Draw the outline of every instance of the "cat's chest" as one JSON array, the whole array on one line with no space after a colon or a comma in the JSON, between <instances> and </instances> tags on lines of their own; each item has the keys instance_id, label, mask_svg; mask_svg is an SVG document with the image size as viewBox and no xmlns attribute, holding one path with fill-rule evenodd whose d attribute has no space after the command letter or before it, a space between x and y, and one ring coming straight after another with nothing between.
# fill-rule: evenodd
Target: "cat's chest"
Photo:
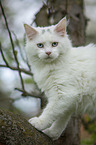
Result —
<instances>
[{"instance_id":1,"label":"cat's chest","mask_svg":"<svg viewBox=\"0 0 96 145\"><path fill-rule=\"evenodd\" d=\"M37 70L39 71L36 70L35 74L34 72L34 78L38 85L41 90L42 88L42 91L44 91L51 88L53 85L53 84L57 84L56 78L56 74L57 70L55 69L56 70L43 69L45 68L41 69Z\"/></svg>"},{"instance_id":2,"label":"cat's chest","mask_svg":"<svg viewBox=\"0 0 96 145\"><path fill-rule=\"evenodd\" d=\"M55 88L59 86L59 87L62 86L63 86L62 90L64 88L64 84L65 84L67 85L69 81L70 83L70 79L72 79L72 72L70 76L70 67L66 69L67 68L62 65L63 66L58 65L60 66L53 66L49 67L51 66L40 67L36 67L36 69L34 69L34 79L38 85L39 88L43 91L47 91L53 88Z\"/></svg>"}]
</instances>

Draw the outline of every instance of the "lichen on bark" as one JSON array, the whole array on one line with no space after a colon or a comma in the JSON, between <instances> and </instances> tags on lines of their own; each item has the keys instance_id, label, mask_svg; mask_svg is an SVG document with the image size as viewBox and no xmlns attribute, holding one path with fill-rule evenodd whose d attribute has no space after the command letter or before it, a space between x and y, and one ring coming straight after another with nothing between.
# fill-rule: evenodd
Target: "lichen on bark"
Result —
<instances>
[{"instance_id":1,"label":"lichen on bark","mask_svg":"<svg viewBox=\"0 0 96 145\"><path fill-rule=\"evenodd\" d=\"M18 114L14 114L10 112L2 110L0 110L0 143L8 145L53 145L53 144L52 140L41 132L37 130L30 124L29 124L27 120L20 115Z\"/></svg>"}]
</instances>

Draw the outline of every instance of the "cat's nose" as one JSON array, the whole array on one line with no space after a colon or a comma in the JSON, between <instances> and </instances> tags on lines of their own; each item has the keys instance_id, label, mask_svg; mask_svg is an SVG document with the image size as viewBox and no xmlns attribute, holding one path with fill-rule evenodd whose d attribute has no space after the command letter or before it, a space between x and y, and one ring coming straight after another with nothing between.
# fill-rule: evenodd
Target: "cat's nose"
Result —
<instances>
[{"instance_id":1,"label":"cat's nose","mask_svg":"<svg viewBox=\"0 0 96 145\"><path fill-rule=\"evenodd\" d=\"M48 52L45 53L49 56L51 53L49 50Z\"/></svg>"}]
</instances>

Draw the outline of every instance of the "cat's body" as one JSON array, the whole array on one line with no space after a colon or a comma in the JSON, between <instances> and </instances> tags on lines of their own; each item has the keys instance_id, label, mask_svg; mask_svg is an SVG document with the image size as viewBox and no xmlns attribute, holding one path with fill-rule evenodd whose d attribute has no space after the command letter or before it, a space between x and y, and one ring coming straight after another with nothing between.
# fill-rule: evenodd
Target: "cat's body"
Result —
<instances>
[{"instance_id":1,"label":"cat's body","mask_svg":"<svg viewBox=\"0 0 96 145\"><path fill-rule=\"evenodd\" d=\"M30 39L27 45L26 49L29 61L31 65L33 74L34 74L34 79L41 90L44 91L46 96L48 100L48 104L39 117L36 117L29 120L30 123L38 129L43 131L46 134L54 139L57 139L61 134L66 127L71 116L75 113L83 113L87 112L95 117L96 115L96 46L95 46L91 44L85 47L83 47L73 48L69 39L65 31L66 31L65 25L66 21L66 19L62 19L56 26L53 26L45 28L37 28L35 32L33 28L31 29L36 33L34 38L32 38L33 34L33 32L32 32L30 36L27 30L31 28L27 28L28 26L25 27L28 38ZM39 43L39 48L35 45ZM41 47L41 44L43 44L43 47Z\"/></svg>"}]
</instances>

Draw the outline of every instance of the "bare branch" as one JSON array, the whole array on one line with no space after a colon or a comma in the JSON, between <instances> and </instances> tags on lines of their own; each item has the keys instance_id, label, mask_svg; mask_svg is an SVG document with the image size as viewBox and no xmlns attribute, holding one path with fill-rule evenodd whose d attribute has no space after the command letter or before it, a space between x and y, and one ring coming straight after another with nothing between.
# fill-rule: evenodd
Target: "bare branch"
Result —
<instances>
[{"instance_id":1,"label":"bare branch","mask_svg":"<svg viewBox=\"0 0 96 145\"><path fill-rule=\"evenodd\" d=\"M24 57L22 53L20 44L18 39L15 33L12 31L13 36L14 34L16 44L19 49L22 60L26 63L27 63L25 58Z\"/></svg>"},{"instance_id":2,"label":"bare branch","mask_svg":"<svg viewBox=\"0 0 96 145\"><path fill-rule=\"evenodd\" d=\"M2 57L6 65L2 64L0 64L0 67L6 67L11 69L12 70L18 71L18 68L16 67L10 66L4 55L1 44L0 42L0 49ZM19 70L24 73L32 76L33 74L29 71L19 67Z\"/></svg>"},{"instance_id":3,"label":"bare branch","mask_svg":"<svg viewBox=\"0 0 96 145\"><path fill-rule=\"evenodd\" d=\"M17 90L21 92L22 92L22 96L31 96L37 98L41 98L44 94L43 93L37 94L34 92L30 92L32 93L27 92L25 89L15 88ZM10 66L7 61L2 50L1 43L0 44L0 49L2 57L6 65L0 64L0 67L6 67L16 71L18 71L18 68ZM32 76L33 74L29 71L24 70L26 69L20 69L19 67L21 73L22 72L28 74Z\"/></svg>"},{"instance_id":4,"label":"bare branch","mask_svg":"<svg viewBox=\"0 0 96 145\"><path fill-rule=\"evenodd\" d=\"M21 92L22 92L22 96L31 96L36 98L40 98L41 99L44 95L44 93L36 94L38 93L32 92L30 93L26 91L19 88L15 88L15 90L17 90Z\"/></svg>"},{"instance_id":5,"label":"bare branch","mask_svg":"<svg viewBox=\"0 0 96 145\"><path fill-rule=\"evenodd\" d=\"M17 66L19 74L22 87L23 91L24 89L24 84L23 79L21 73L21 71L19 67L19 64L16 53L15 54L15 49L12 37L11 32L9 28L6 16L1 2L0 0L0 5L3 17L4 17L5 22L6 26L9 36L12 48L13 53Z\"/></svg>"},{"instance_id":6,"label":"bare branch","mask_svg":"<svg viewBox=\"0 0 96 145\"><path fill-rule=\"evenodd\" d=\"M7 67L9 67L9 65L6 59L2 50L2 47L0 42L0 49L2 57Z\"/></svg>"},{"instance_id":7,"label":"bare branch","mask_svg":"<svg viewBox=\"0 0 96 145\"><path fill-rule=\"evenodd\" d=\"M29 71L28 71L24 69L20 68L18 59L17 58L17 54L15 52L15 47L13 41L11 32L8 25L7 19L5 15L5 13L1 2L0 0L0 5L1 9L5 22L6 26L9 36L12 48L13 53L15 60L15 61L17 65L17 67L10 66L8 62L5 57L1 47L1 43L0 46L1 54L4 61L6 65L2 64L0 64L0 67L6 67L19 72L19 76L21 81L22 89L16 88L15 89L21 92L22 92L22 96L31 96L36 98L40 98L43 99L41 97L45 94L41 93L39 95L34 92L30 93L25 90L24 85L23 79L21 73L22 72L32 76L33 75L30 70L30 66L28 65L29 67ZM18 47L20 47L19 42L18 43L17 38L15 35L15 39L16 39ZM26 63L28 64L28 62ZM37 84L36 85L37 87Z\"/></svg>"},{"instance_id":8,"label":"bare branch","mask_svg":"<svg viewBox=\"0 0 96 145\"><path fill-rule=\"evenodd\" d=\"M24 57L22 53L19 41L15 33L13 32L12 32L14 36L16 41L16 45L18 46L20 53L21 57L23 60L27 65L30 71L31 71L31 68L28 62L27 56L26 55L26 60ZM24 35L24 43L23 50L25 47L26 39L26 35Z\"/></svg>"},{"instance_id":9,"label":"bare branch","mask_svg":"<svg viewBox=\"0 0 96 145\"><path fill-rule=\"evenodd\" d=\"M16 67L15 67L8 65L9 66L2 64L0 64L0 67L3 67L8 68L14 71L18 71L18 68ZM22 73L24 73L31 76L33 75L31 72L22 68L19 68Z\"/></svg>"}]
</instances>

